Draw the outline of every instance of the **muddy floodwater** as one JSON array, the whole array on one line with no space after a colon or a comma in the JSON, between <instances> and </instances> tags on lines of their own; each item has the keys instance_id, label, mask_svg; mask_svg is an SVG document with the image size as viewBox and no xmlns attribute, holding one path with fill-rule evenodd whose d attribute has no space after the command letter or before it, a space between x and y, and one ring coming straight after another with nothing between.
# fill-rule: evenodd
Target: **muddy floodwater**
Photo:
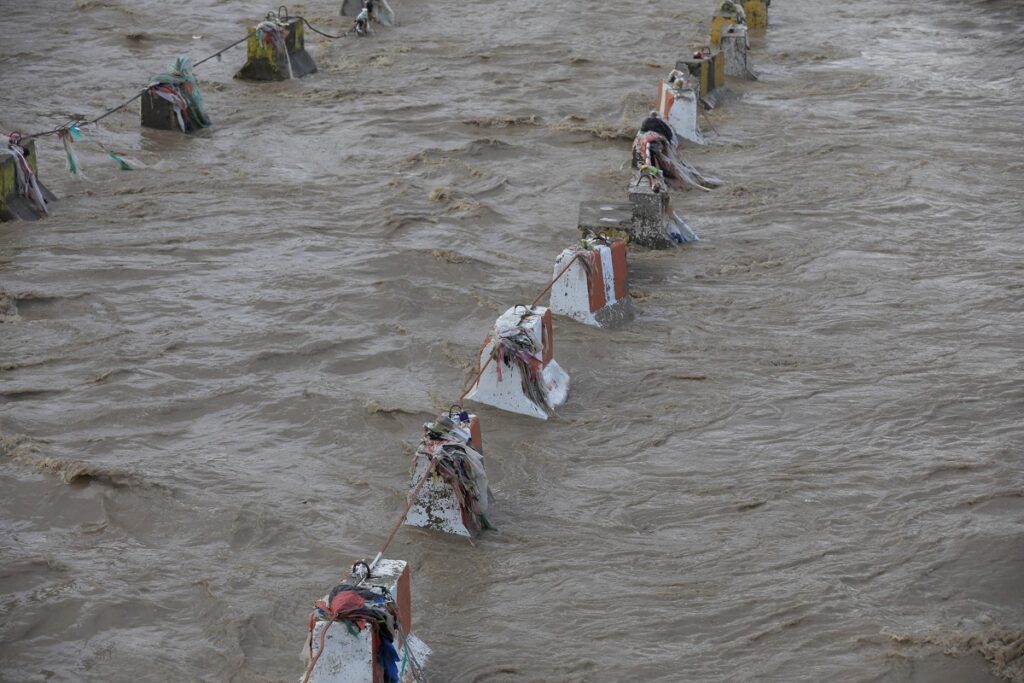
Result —
<instances>
[{"instance_id":1,"label":"muddy floodwater","mask_svg":"<svg viewBox=\"0 0 1024 683\"><path fill-rule=\"evenodd\" d=\"M557 319L555 357L573 378L569 400L548 423L480 406L496 528L475 544L406 527L387 554L411 563L414 632L432 647L431 682L803 681L1024 682L1024 4L1013 0L775 0L769 29L751 38L759 81L731 83L735 97L709 114L709 146L688 146L685 158L726 181L718 191L676 194L674 204L703 240L670 252L630 252L636 321L612 332ZM402 511L421 424L459 397L488 328L505 308L532 299L550 277L555 254L574 240L580 200L625 201L630 139L674 61L706 41L714 1L391 0L401 24L364 40L306 37L320 73L298 80L265 84L233 80L245 47L196 68L214 126L193 136L139 128L137 104L105 120L76 145L87 180L71 179L55 137L39 140L40 177L61 199L45 222L0 224L0 680L6 682L297 681L310 608L356 559L374 556ZM236 40L271 7L254 1L9 0L0 32L0 130L35 132L122 102L182 53L197 60ZM290 6L330 34L348 29L331 0ZM145 166L122 172L89 140L98 141Z\"/></svg>"}]
</instances>

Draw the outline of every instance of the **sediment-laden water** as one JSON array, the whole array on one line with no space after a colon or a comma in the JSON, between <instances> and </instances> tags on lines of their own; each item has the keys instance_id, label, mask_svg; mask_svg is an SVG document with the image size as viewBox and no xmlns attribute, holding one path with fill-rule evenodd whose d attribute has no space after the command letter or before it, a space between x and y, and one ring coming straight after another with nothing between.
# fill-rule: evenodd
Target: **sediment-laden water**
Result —
<instances>
[{"instance_id":1,"label":"sediment-laden water","mask_svg":"<svg viewBox=\"0 0 1024 683\"><path fill-rule=\"evenodd\" d=\"M686 158L726 180L722 189L674 199L703 241L673 252L631 254L631 286L640 314L631 326L610 333L559 320L555 357L573 375L570 402L548 423L481 408L496 526L476 544L403 529L388 554L412 562L415 632L434 648L431 681L1024 681L1024 314L1024 28L1024 6L1011 0L925 2L775 0L768 32L753 39L760 82L733 84L738 96L709 116L719 135ZM96 150L80 149L88 181L70 180L56 139L40 141L41 177L62 198L48 221L0 226L0 679L7 681L291 681L298 677L309 609L353 560L375 553L401 511L421 423L458 396L493 318L543 287L557 253L574 239L578 201L624 198L630 137L674 60L705 41L714 2L396 2L401 25L365 40L307 38L321 72L301 80L263 85L232 80L244 48L198 68L214 127L193 137L140 129L134 107L85 132L147 167L122 173ZM37 131L118 103L183 52L197 59L236 39L270 7L254 2L55 1L5 4L0 43L0 130ZM289 7L329 31L345 30L334 1Z\"/></svg>"}]
</instances>

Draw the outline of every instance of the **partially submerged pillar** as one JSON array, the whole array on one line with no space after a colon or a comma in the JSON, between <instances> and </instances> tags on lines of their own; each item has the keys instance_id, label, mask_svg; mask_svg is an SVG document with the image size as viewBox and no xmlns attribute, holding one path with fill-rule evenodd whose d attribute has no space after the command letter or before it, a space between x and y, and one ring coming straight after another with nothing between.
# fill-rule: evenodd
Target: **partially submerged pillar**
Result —
<instances>
[{"instance_id":1,"label":"partially submerged pillar","mask_svg":"<svg viewBox=\"0 0 1024 683\"><path fill-rule=\"evenodd\" d=\"M699 81L699 93L702 103L709 109L713 109L725 94L725 62L724 55L720 52L714 52L706 49L697 52L690 58L677 61L675 68L680 71L687 71Z\"/></svg>"},{"instance_id":2,"label":"partially submerged pillar","mask_svg":"<svg viewBox=\"0 0 1024 683\"><path fill-rule=\"evenodd\" d=\"M378 559L375 564L356 563L350 576L342 583L334 587L324 599L316 602L310 620L307 656L316 660L308 674L308 683L379 683L385 680L397 680L403 683L411 683L422 678L419 674L424 668L432 650L412 634L410 575L408 564L400 560Z\"/></svg>"},{"instance_id":3,"label":"partially submerged pillar","mask_svg":"<svg viewBox=\"0 0 1024 683\"><path fill-rule=\"evenodd\" d=\"M632 227L629 243L653 249L664 249L674 246L665 229L665 216L669 209L669 196L667 187L662 178L638 171L633 174L629 187L629 198L632 209Z\"/></svg>"},{"instance_id":4,"label":"partially submerged pillar","mask_svg":"<svg viewBox=\"0 0 1024 683\"><path fill-rule=\"evenodd\" d=\"M653 249L664 249L685 243L700 240L698 236L681 216L673 210L666 182L660 171L653 172L648 167L636 171L631 180L629 188L629 196L633 209L633 219L630 243Z\"/></svg>"},{"instance_id":5,"label":"partially submerged pillar","mask_svg":"<svg viewBox=\"0 0 1024 683\"><path fill-rule=\"evenodd\" d=\"M743 0L743 6L745 11L747 24L750 29L763 29L768 27L768 10L771 0Z\"/></svg>"},{"instance_id":6,"label":"partially submerged pillar","mask_svg":"<svg viewBox=\"0 0 1024 683\"><path fill-rule=\"evenodd\" d=\"M616 203L597 201L580 202L578 218L578 227L584 238L594 236L629 241L632 228L632 205L628 203Z\"/></svg>"},{"instance_id":7,"label":"partially submerged pillar","mask_svg":"<svg viewBox=\"0 0 1024 683\"><path fill-rule=\"evenodd\" d=\"M405 524L472 538L491 526L486 515L493 499L484 467L483 450L479 417L466 412L460 411L447 413L424 425L424 435L414 457L411 475L410 495L417 495L405 519Z\"/></svg>"},{"instance_id":8,"label":"partially submerged pillar","mask_svg":"<svg viewBox=\"0 0 1024 683\"><path fill-rule=\"evenodd\" d=\"M23 220L35 221L48 215L48 204L57 199L38 179L38 167L34 140L24 140L19 134L13 133L8 137L0 140L0 221Z\"/></svg>"},{"instance_id":9,"label":"partially submerged pillar","mask_svg":"<svg viewBox=\"0 0 1024 683\"><path fill-rule=\"evenodd\" d=\"M304 25L301 18L293 17L277 17L269 14L267 19L249 30L247 44L247 62L234 76L239 79L258 81L276 81L302 77L317 72L317 66L304 47Z\"/></svg>"},{"instance_id":10,"label":"partially submerged pillar","mask_svg":"<svg viewBox=\"0 0 1024 683\"><path fill-rule=\"evenodd\" d=\"M563 250L556 259L553 274L557 279L551 289L550 304L553 313L567 316L585 324L597 327L612 327L630 320L634 317L632 301L628 293L628 276L626 246L625 241L592 237L582 239L577 246Z\"/></svg>"},{"instance_id":11,"label":"partially submerged pillar","mask_svg":"<svg viewBox=\"0 0 1024 683\"><path fill-rule=\"evenodd\" d=\"M686 70L673 69L667 79L659 80L659 91L657 105L658 113L671 127L678 137L700 144L706 144L706 140L699 127L698 122L700 103L700 90L699 79Z\"/></svg>"},{"instance_id":12,"label":"partially submerged pillar","mask_svg":"<svg viewBox=\"0 0 1024 683\"><path fill-rule=\"evenodd\" d=\"M723 29L720 42L721 52L724 57L724 71L726 75L747 80L758 80L750 64L748 30L747 26L739 24L732 24Z\"/></svg>"},{"instance_id":13,"label":"partially submerged pillar","mask_svg":"<svg viewBox=\"0 0 1024 683\"><path fill-rule=\"evenodd\" d=\"M198 82L193 73L191 61L188 57L179 57L168 71L151 78L148 87L141 94L141 124L145 127L164 130L177 130L184 133L191 133L211 125L205 109L205 105Z\"/></svg>"},{"instance_id":14,"label":"partially submerged pillar","mask_svg":"<svg viewBox=\"0 0 1024 683\"><path fill-rule=\"evenodd\" d=\"M566 401L569 389L569 376L553 358L554 336L551 310L547 307L518 305L509 309L497 319L494 328L485 340L479 359L480 375L466 398L504 410L546 420L555 409Z\"/></svg>"},{"instance_id":15,"label":"partially submerged pillar","mask_svg":"<svg viewBox=\"0 0 1024 683\"><path fill-rule=\"evenodd\" d=\"M709 43L712 48L718 47L720 43L721 34L725 27L734 24L744 24L746 21L745 11L740 0L722 0L712 19L709 39Z\"/></svg>"}]
</instances>

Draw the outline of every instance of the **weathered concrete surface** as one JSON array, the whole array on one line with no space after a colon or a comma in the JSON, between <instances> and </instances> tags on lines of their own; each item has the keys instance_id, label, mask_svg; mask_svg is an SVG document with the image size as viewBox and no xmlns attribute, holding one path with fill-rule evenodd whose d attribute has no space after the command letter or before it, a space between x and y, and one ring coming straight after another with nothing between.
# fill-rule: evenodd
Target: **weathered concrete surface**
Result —
<instances>
[{"instance_id":1,"label":"weathered concrete surface","mask_svg":"<svg viewBox=\"0 0 1024 683\"><path fill-rule=\"evenodd\" d=\"M368 627L353 635L343 623L336 623L325 633L323 649L309 679L310 683L376 683L379 679L375 674L376 653L371 631ZM415 666L409 661L413 658L419 667L424 667L431 653L430 648L412 634L410 577L407 562L382 558L373 569L372 576L363 582L362 587L369 588L386 600L394 600L401 631L407 635L406 643L401 643L396 635L395 646L403 663L399 665L402 683L413 683ZM332 622L318 618L313 623L306 651L318 652L321 633Z\"/></svg>"},{"instance_id":2,"label":"weathered concrete surface","mask_svg":"<svg viewBox=\"0 0 1024 683\"><path fill-rule=\"evenodd\" d=\"M556 259L552 277L558 276L565 268L565 272L553 285L550 296L551 309L554 313L566 316L588 325L599 327L612 327L631 320L634 312L628 292L628 273L626 261L626 245L624 241L615 241L608 244L598 240L589 239L582 242L596 256L590 271L577 259L573 260L576 253L575 249L564 249Z\"/></svg>"},{"instance_id":3,"label":"weathered concrete surface","mask_svg":"<svg viewBox=\"0 0 1024 683\"><path fill-rule=\"evenodd\" d=\"M44 217L36 209L29 199L18 194L17 174L15 158L4 153L0 158L0 221L23 220L33 221ZM18 143L24 150L25 158L36 177L37 182L45 200L49 203L56 201L56 197L42 184L38 177L38 169L35 144L35 140L26 140Z\"/></svg>"},{"instance_id":4,"label":"weathered concrete surface","mask_svg":"<svg viewBox=\"0 0 1024 683\"><path fill-rule=\"evenodd\" d=\"M652 183L650 177L638 172L632 176L629 188L629 198L632 208L632 229L630 243L654 249L666 249L675 245L667 235L665 227L665 213L669 198L665 183L657 179Z\"/></svg>"},{"instance_id":5,"label":"weathered concrete surface","mask_svg":"<svg viewBox=\"0 0 1024 683\"><path fill-rule=\"evenodd\" d=\"M624 240L628 242L632 232L632 205L628 203L617 203L597 201L580 202L579 210L578 227L584 238L592 235Z\"/></svg>"},{"instance_id":6,"label":"weathered concrete surface","mask_svg":"<svg viewBox=\"0 0 1024 683\"><path fill-rule=\"evenodd\" d=\"M250 30L247 43L247 62L234 76L240 80L267 81L287 80L292 77L299 78L317 72L317 65L304 47L304 25L300 19L292 18L286 22L287 34L284 39L285 52L279 52L274 43L260 40L255 26ZM289 74L289 61L291 69Z\"/></svg>"},{"instance_id":7,"label":"weathered concrete surface","mask_svg":"<svg viewBox=\"0 0 1024 683\"><path fill-rule=\"evenodd\" d=\"M478 367L486 367L466 399L505 410L546 420L552 412L566 400L569 389L569 376L553 358L554 342L553 326L550 308L541 306L513 306L497 319L491 334L481 350ZM543 405L537 403L524 392L524 376L518 365L500 366L498 361L488 361L497 343L496 338L510 335L525 334L532 339L537 350L533 356L541 365L540 382L544 397Z\"/></svg>"},{"instance_id":8,"label":"weathered concrete surface","mask_svg":"<svg viewBox=\"0 0 1024 683\"><path fill-rule=\"evenodd\" d=\"M728 76L749 80L758 80L752 68L750 62L748 31L746 26L734 24L725 28L722 34L720 46L725 61L724 72Z\"/></svg>"}]
</instances>

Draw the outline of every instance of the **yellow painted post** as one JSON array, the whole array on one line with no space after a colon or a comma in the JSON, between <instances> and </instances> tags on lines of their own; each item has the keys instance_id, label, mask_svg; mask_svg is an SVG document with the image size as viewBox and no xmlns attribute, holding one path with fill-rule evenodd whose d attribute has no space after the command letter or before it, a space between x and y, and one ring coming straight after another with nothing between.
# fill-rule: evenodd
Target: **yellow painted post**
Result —
<instances>
[{"instance_id":1,"label":"yellow painted post","mask_svg":"<svg viewBox=\"0 0 1024 683\"><path fill-rule=\"evenodd\" d=\"M744 9L746 13L748 27L752 29L758 29L767 28L768 22L768 6L765 0L743 0Z\"/></svg>"},{"instance_id":2,"label":"yellow painted post","mask_svg":"<svg viewBox=\"0 0 1024 683\"><path fill-rule=\"evenodd\" d=\"M725 56L723 52L717 51L712 55L710 68L713 70L713 83L710 88L714 89L725 86Z\"/></svg>"},{"instance_id":3,"label":"yellow painted post","mask_svg":"<svg viewBox=\"0 0 1024 683\"><path fill-rule=\"evenodd\" d=\"M15 161L13 157L6 155L0 156L0 220L7 220L8 213L7 204L8 198L16 195L17 190L16 185L16 178Z\"/></svg>"},{"instance_id":4,"label":"yellow painted post","mask_svg":"<svg viewBox=\"0 0 1024 683\"><path fill-rule=\"evenodd\" d=\"M292 76L299 78L317 71L315 63L304 47L304 24L299 18L284 18L278 25L284 33L284 51L279 54L276 46L272 41L260 39L258 27L251 28L248 35L247 46L247 62L234 76L239 79L262 81L287 80Z\"/></svg>"},{"instance_id":5,"label":"yellow painted post","mask_svg":"<svg viewBox=\"0 0 1024 683\"><path fill-rule=\"evenodd\" d=\"M17 219L28 220L35 220L41 217L29 199L18 196L16 163L14 157L6 154L0 157L0 221L5 221ZM37 179L40 190L46 202L51 202L57 200L52 194L38 179L38 167L34 140L20 140L19 145L24 151L25 158Z\"/></svg>"},{"instance_id":6,"label":"yellow painted post","mask_svg":"<svg viewBox=\"0 0 1024 683\"><path fill-rule=\"evenodd\" d=\"M709 42L712 47L718 47L720 44L722 28L727 25L737 23L734 17L721 16L716 14L712 20Z\"/></svg>"},{"instance_id":7,"label":"yellow painted post","mask_svg":"<svg viewBox=\"0 0 1024 683\"><path fill-rule=\"evenodd\" d=\"M720 4L712 20L710 35L709 39L711 47L718 47L720 43L722 31L726 25L741 23L741 18L744 13L743 7L739 0L723 0Z\"/></svg>"}]
</instances>

